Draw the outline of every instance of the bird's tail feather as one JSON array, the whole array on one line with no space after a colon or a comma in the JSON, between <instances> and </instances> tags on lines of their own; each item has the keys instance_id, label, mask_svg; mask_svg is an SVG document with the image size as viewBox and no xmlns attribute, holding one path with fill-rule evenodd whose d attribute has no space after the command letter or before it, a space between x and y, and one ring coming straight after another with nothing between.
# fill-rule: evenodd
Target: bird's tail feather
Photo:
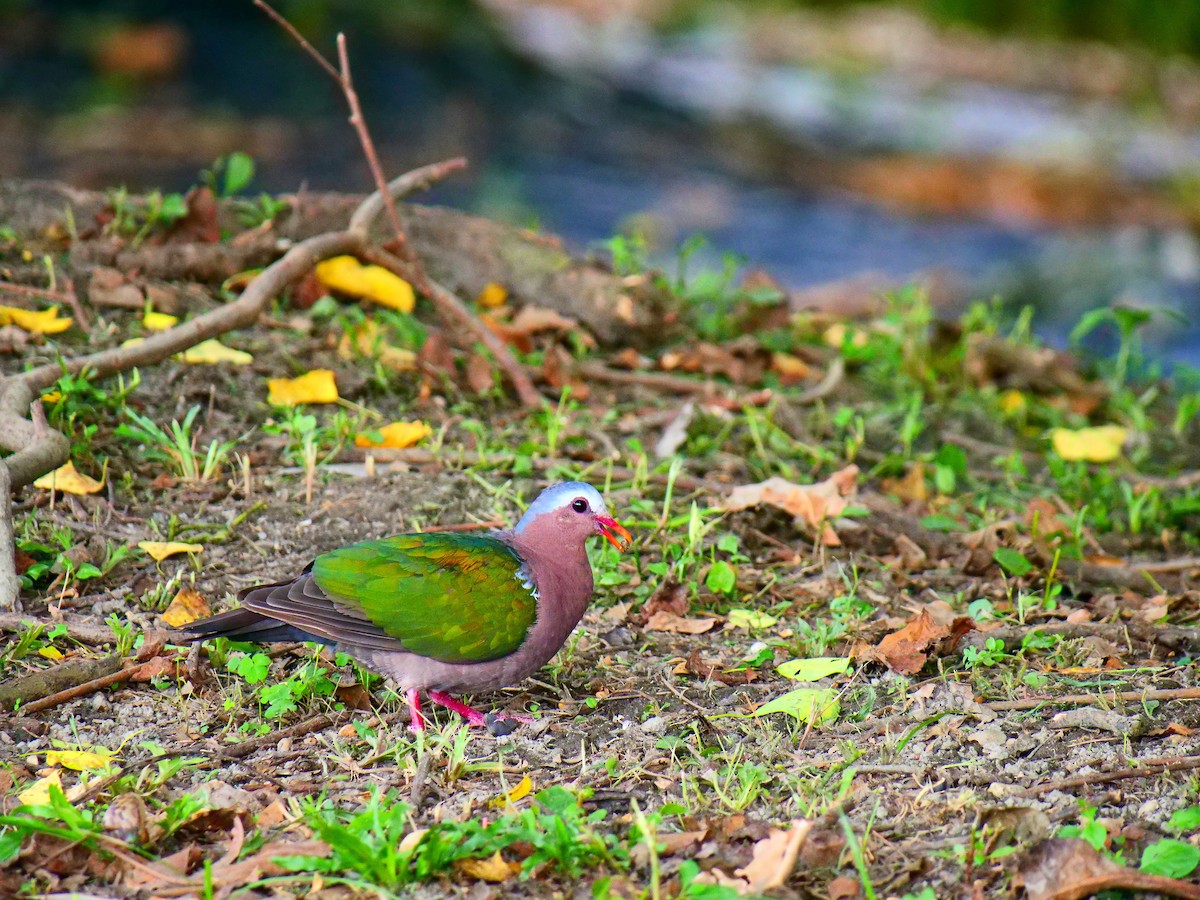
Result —
<instances>
[{"instance_id":1,"label":"bird's tail feather","mask_svg":"<svg viewBox=\"0 0 1200 900\"><path fill-rule=\"evenodd\" d=\"M306 641L329 642L306 631L244 608L239 608L190 623L182 628L188 641L201 641L221 637L260 643Z\"/></svg>"}]
</instances>

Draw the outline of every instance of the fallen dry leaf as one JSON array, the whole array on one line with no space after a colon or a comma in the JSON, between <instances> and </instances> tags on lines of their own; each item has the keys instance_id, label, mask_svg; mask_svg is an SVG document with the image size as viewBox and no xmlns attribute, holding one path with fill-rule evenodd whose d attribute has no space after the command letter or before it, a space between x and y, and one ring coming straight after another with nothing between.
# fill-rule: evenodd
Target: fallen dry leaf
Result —
<instances>
[{"instance_id":1,"label":"fallen dry leaf","mask_svg":"<svg viewBox=\"0 0 1200 900\"><path fill-rule=\"evenodd\" d=\"M395 346L386 341L381 330L374 320L369 319L360 323L342 335L338 345L338 354L344 359L354 359L355 351L363 356L377 360L392 371L411 371L416 368L417 354L413 351Z\"/></svg>"},{"instance_id":2,"label":"fallen dry leaf","mask_svg":"<svg viewBox=\"0 0 1200 900\"><path fill-rule=\"evenodd\" d=\"M763 504L775 506L788 512L797 520L821 532L821 542L826 546L840 546L841 540L826 521L840 515L848 505L847 498L853 496L856 490L855 480L859 471L858 466L850 465L821 482L810 485L797 485L778 476L756 484L745 485L734 488L724 505L724 509L734 511Z\"/></svg>"},{"instance_id":3,"label":"fallen dry leaf","mask_svg":"<svg viewBox=\"0 0 1200 900\"><path fill-rule=\"evenodd\" d=\"M203 551L204 545L180 542L141 541L137 546L148 554L156 561L161 561L173 555L181 553L198 553Z\"/></svg>"},{"instance_id":4,"label":"fallen dry leaf","mask_svg":"<svg viewBox=\"0 0 1200 900\"><path fill-rule=\"evenodd\" d=\"M638 624L645 626L654 615L661 611L666 611L682 617L690 609L689 588L685 585L672 579L668 579L660 584L639 612L636 620Z\"/></svg>"},{"instance_id":5,"label":"fallen dry leaf","mask_svg":"<svg viewBox=\"0 0 1200 900\"><path fill-rule=\"evenodd\" d=\"M70 328L73 323L73 318L58 318L58 306L54 306L46 310L36 311L10 306L0 306L0 326L7 325L14 325L30 333L37 334L55 334Z\"/></svg>"},{"instance_id":6,"label":"fallen dry leaf","mask_svg":"<svg viewBox=\"0 0 1200 900\"><path fill-rule=\"evenodd\" d=\"M757 841L754 847L751 862L744 867L735 870L736 877L731 877L719 869L715 868L696 877L696 883L721 885L732 888L742 895L760 895L767 891L782 887L790 877L812 825L809 820L793 820L788 830L772 828L765 837Z\"/></svg>"},{"instance_id":7,"label":"fallen dry leaf","mask_svg":"<svg viewBox=\"0 0 1200 900\"><path fill-rule=\"evenodd\" d=\"M295 378L269 379L268 384L268 402L273 405L290 406L305 404L320 404L337 402L339 398L333 371L326 369L316 369Z\"/></svg>"},{"instance_id":8,"label":"fallen dry leaf","mask_svg":"<svg viewBox=\"0 0 1200 900\"><path fill-rule=\"evenodd\" d=\"M94 750L51 750L46 752L46 765L51 766L59 766L77 771L97 771L109 768L112 764L115 756L113 752L102 747Z\"/></svg>"},{"instance_id":9,"label":"fallen dry leaf","mask_svg":"<svg viewBox=\"0 0 1200 900\"><path fill-rule=\"evenodd\" d=\"M645 630L686 634L700 634L711 630L720 620L716 618L685 618L665 610L660 610L651 615L644 625Z\"/></svg>"},{"instance_id":10,"label":"fallen dry leaf","mask_svg":"<svg viewBox=\"0 0 1200 900\"><path fill-rule=\"evenodd\" d=\"M514 804L532 792L533 783L529 775L525 775L517 784L503 793L489 800L489 806L496 808L502 808Z\"/></svg>"},{"instance_id":11,"label":"fallen dry leaf","mask_svg":"<svg viewBox=\"0 0 1200 900\"><path fill-rule=\"evenodd\" d=\"M654 448L655 458L662 459L674 455L687 440L689 427L695 412L695 402L690 400L685 402L676 415L668 422Z\"/></svg>"},{"instance_id":12,"label":"fallen dry leaf","mask_svg":"<svg viewBox=\"0 0 1200 900\"><path fill-rule=\"evenodd\" d=\"M480 353L472 352L468 358L466 368L466 379L468 384L475 393L484 394L494 386L493 373L493 364L487 357Z\"/></svg>"},{"instance_id":13,"label":"fallen dry leaf","mask_svg":"<svg viewBox=\"0 0 1200 900\"><path fill-rule=\"evenodd\" d=\"M924 463L919 460L914 462L905 475L901 478L883 478L880 486L886 491L906 503L912 502L923 503L927 501L929 493L926 481Z\"/></svg>"},{"instance_id":14,"label":"fallen dry leaf","mask_svg":"<svg viewBox=\"0 0 1200 900\"><path fill-rule=\"evenodd\" d=\"M519 862L505 861L500 852L496 851L491 857L481 859L471 858L457 860L454 865L459 872L468 877L492 883L501 883L511 879L520 873L522 867Z\"/></svg>"},{"instance_id":15,"label":"fallen dry leaf","mask_svg":"<svg viewBox=\"0 0 1200 900\"><path fill-rule=\"evenodd\" d=\"M131 842L135 841L144 842L148 840L149 811L142 797L138 793L128 792L120 794L113 799L104 813L102 824L105 831L124 841Z\"/></svg>"},{"instance_id":16,"label":"fallen dry leaf","mask_svg":"<svg viewBox=\"0 0 1200 900\"><path fill-rule=\"evenodd\" d=\"M19 802L24 805L47 805L49 801L49 790L52 785L62 790L61 770L55 769L36 781L18 795Z\"/></svg>"},{"instance_id":17,"label":"fallen dry leaf","mask_svg":"<svg viewBox=\"0 0 1200 900\"><path fill-rule=\"evenodd\" d=\"M318 280L328 288L349 296L367 299L389 308L405 313L411 313L415 305L415 294L410 284L388 270L376 265L364 265L352 256L337 256L317 264L315 271Z\"/></svg>"},{"instance_id":18,"label":"fallen dry leaf","mask_svg":"<svg viewBox=\"0 0 1200 900\"><path fill-rule=\"evenodd\" d=\"M166 330L179 323L178 317L165 313L152 310L149 310L143 315L142 322L143 327L150 331L161 331Z\"/></svg>"},{"instance_id":19,"label":"fallen dry leaf","mask_svg":"<svg viewBox=\"0 0 1200 900\"><path fill-rule=\"evenodd\" d=\"M950 629L935 622L926 609L922 609L917 615L899 630L885 636L876 647L871 647L864 642L858 642L851 654L858 658L879 661L898 674L913 675L920 671L928 659L928 650L935 644L950 635Z\"/></svg>"},{"instance_id":20,"label":"fallen dry leaf","mask_svg":"<svg viewBox=\"0 0 1200 900\"><path fill-rule=\"evenodd\" d=\"M748 684L756 679L756 672L750 669L744 669L733 671L726 671L722 667L706 661L701 658L699 649L694 649L683 664L686 673L705 679L711 679L727 685Z\"/></svg>"},{"instance_id":21,"label":"fallen dry leaf","mask_svg":"<svg viewBox=\"0 0 1200 900\"><path fill-rule=\"evenodd\" d=\"M1062 428L1056 428L1051 431L1051 443L1056 453L1063 459L1069 461L1108 462L1117 458L1128 435L1128 429L1113 425L1105 425L1074 430Z\"/></svg>"},{"instance_id":22,"label":"fallen dry leaf","mask_svg":"<svg viewBox=\"0 0 1200 900\"><path fill-rule=\"evenodd\" d=\"M249 353L231 348L223 344L218 339L208 339L184 351L178 358L186 364L197 365L217 365L223 363L227 363L235 365L248 365L253 362L253 356Z\"/></svg>"},{"instance_id":23,"label":"fallen dry leaf","mask_svg":"<svg viewBox=\"0 0 1200 900\"><path fill-rule=\"evenodd\" d=\"M185 587L178 592L162 615L162 621L167 625L173 628L180 628L199 619L208 617L211 613L210 606L203 596L193 588Z\"/></svg>"},{"instance_id":24,"label":"fallen dry leaf","mask_svg":"<svg viewBox=\"0 0 1200 900\"><path fill-rule=\"evenodd\" d=\"M494 309L504 305L508 298L508 291L504 286L494 282L488 282L480 291L476 297L476 304L481 307L489 309Z\"/></svg>"},{"instance_id":25,"label":"fallen dry leaf","mask_svg":"<svg viewBox=\"0 0 1200 900\"><path fill-rule=\"evenodd\" d=\"M104 486L104 480L98 481L77 471L74 466L73 461L68 460L63 466L34 480L34 486L46 490L53 490L78 495L86 495L98 493Z\"/></svg>"},{"instance_id":26,"label":"fallen dry leaf","mask_svg":"<svg viewBox=\"0 0 1200 900\"><path fill-rule=\"evenodd\" d=\"M785 384L790 384L805 380L811 377L812 369L805 361L792 354L781 352L773 352L771 359L771 370L778 375L781 382Z\"/></svg>"},{"instance_id":27,"label":"fallen dry leaf","mask_svg":"<svg viewBox=\"0 0 1200 900\"><path fill-rule=\"evenodd\" d=\"M422 421L396 421L371 432L356 435L355 442L356 447L377 447L399 449L411 447L433 433L429 425Z\"/></svg>"}]
</instances>

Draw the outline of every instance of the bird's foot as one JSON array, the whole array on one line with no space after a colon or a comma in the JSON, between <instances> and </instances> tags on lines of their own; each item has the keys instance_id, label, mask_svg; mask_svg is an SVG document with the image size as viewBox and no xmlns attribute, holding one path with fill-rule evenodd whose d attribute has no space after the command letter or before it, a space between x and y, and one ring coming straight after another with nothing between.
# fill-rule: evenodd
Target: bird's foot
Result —
<instances>
[{"instance_id":1,"label":"bird's foot","mask_svg":"<svg viewBox=\"0 0 1200 900\"><path fill-rule=\"evenodd\" d=\"M417 732L426 730L426 723L420 707L420 692L416 689L410 689L405 692L405 696L410 712L410 718L409 727L410 731Z\"/></svg>"},{"instance_id":2,"label":"bird's foot","mask_svg":"<svg viewBox=\"0 0 1200 900\"><path fill-rule=\"evenodd\" d=\"M444 692L430 690L426 692L430 700L463 716L471 727L487 727L495 733L492 723L499 721L513 721L528 724L533 720L524 716L502 713L493 713L485 714L455 699Z\"/></svg>"}]
</instances>

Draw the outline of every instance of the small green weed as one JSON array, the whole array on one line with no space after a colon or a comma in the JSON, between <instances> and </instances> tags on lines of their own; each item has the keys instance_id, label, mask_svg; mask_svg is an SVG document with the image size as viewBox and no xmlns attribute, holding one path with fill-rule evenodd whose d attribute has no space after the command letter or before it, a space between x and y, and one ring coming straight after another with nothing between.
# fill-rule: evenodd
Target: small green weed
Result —
<instances>
[{"instance_id":1,"label":"small green weed","mask_svg":"<svg viewBox=\"0 0 1200 900\"><path fill-rule=\"evenodd\" d=\"M121 424L116 430L117 436L135 441L144 447L147 458L167 464L175 474L185 481L204 483L212 481L220 475L236 442L210 442L206 450L200 451L198 444L198 430L193 432L195 420L201 409L196 405L188 411L182 423L174 419L165 430L148 418L128 408L123 411L129 421Z\"/></svg>"}]
</instances>

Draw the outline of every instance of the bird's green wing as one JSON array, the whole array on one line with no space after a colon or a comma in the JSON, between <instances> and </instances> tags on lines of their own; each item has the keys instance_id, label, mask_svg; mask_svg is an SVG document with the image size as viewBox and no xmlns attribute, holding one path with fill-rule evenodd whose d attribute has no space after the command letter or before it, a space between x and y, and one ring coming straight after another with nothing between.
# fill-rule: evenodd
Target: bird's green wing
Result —
<instances>
[{"instance_id":1,"label":"bird's green wing","mask_svg":"<svg viewBox=\"0 0 1200 900\"><path fill-rule=\"evenodd\" d=\"M318 556L311 571L318 586L336 603L363 616L411 652L449 663L477 663L509 655L519 647L536 618L536 597L524 571L522 560L505 543L488 536L453 533L437 533L422 535L405 535L358 543Z\"/></svg>"}]
</instances>

